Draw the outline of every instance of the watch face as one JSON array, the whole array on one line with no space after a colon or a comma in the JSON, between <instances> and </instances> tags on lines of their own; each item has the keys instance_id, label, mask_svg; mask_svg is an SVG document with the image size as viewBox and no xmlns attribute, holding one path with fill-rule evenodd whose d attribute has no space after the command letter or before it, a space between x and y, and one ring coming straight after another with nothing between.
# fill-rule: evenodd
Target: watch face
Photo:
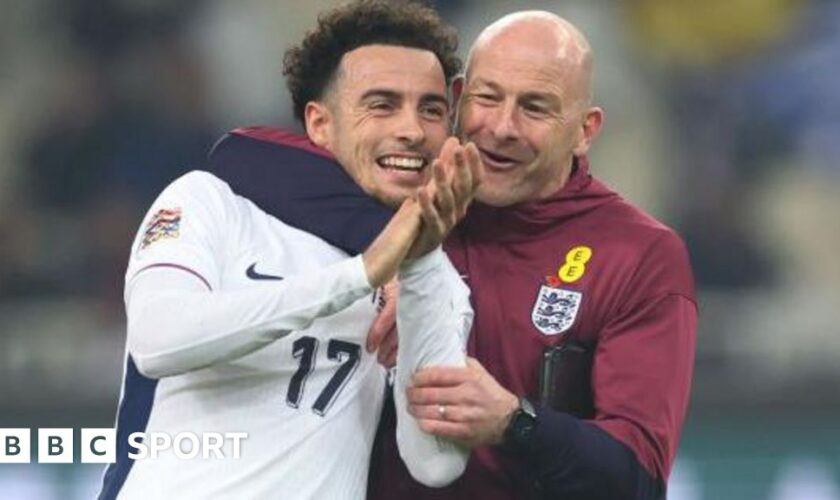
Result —
<instances>
[{"instance_id":1,"label":"watch face","mask_svg":"<svg viewBox=\"0 0 840 500\"><path fill-rule=\"evenodd\" d=\"M518 430L519 440L524 443L530 436L534 428L532 422L524 422Z\"/></svg>"},{"instance_id":2,"label":"watch face","mask_svg":"<svg viewBox=\"0 0 840 500\"><path fill-rule=\"evenodd\" d=\"M513 415L506 433L508 441L517 446L526 446L530 440L536 425L536 413L533 407L528 400L521 398L520 402L520 406Z\"/></svg>"},{"instance_id":3,"label":"watch face","mask_svg":"<svg viewBox=\"0 0 840 500\"><path fill-rule=\"evenodd\" d=\"M535 426L534 417L523 411L519 411L516 416L514 424L514 432L516 436L516 440L523 445L530 438Z\"/></svg>"}]
</instances>

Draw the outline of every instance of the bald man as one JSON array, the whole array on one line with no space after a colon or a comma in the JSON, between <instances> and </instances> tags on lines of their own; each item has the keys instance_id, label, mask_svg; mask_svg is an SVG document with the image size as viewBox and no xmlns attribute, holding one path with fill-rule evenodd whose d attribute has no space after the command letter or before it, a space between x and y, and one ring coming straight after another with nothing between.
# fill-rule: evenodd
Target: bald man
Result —
<instances>
[{"instance_id":1,"label":"bald man","mask_svg":"<svg viewBox=\"0 0 840 500\"><path fill-rule=\"evenodd\" d=\"M582 33L567 21L547 12L521 12L502 18L485 29L472 47L465 77L453 89L461 94L459 127L463 139L476 143L485 167L485 179L466 218L447 241L446 252L470 287L476 317L467 348L473 358L467 368L432 367L416 373L407 393L411 411L425 431L474 448L465 475L444 489L429 489L412 480L396 456L390 416L384 416L373 463L369 498L462 499L479 500L536 498L603 499L662 499L686 412L694 358L697 312L692 274L684 244L673 231L628 202L591 175L587 155L603 124L604 112L592 103L592 49Z\"/></svg>"}]
</instances>

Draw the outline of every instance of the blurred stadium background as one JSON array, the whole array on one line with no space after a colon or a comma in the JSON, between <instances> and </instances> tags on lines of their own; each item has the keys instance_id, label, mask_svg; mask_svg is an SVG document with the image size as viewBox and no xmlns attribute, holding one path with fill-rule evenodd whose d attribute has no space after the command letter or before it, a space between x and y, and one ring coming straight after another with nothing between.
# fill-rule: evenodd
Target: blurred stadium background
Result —
<instances>
[{"instance_id":1,"label":"blurred stadium background","mask_svg":"<svg viewBox=\"0 0 840 500\"><path fill-rule=\"evenodd\" d=\"M679 230L690 247L701 298L701 325L691 408L670 490L671 500L840 500L840 251L840 2L832 0L625 0L439 1L435 5L460 29L464 52L482 27L504 13L526 8L546 9L564 15L584 29L596 50L596 96L607 112L606 128L593 153L595 171L628 197ZM265 0L3 0L0 34L0 427L111 427L119 393L124 340L123 277L131 238L154 195L174 177L201 164L214 139L232 127L250 124L293 125L280 66L282 52L333 2ZM99 487L100 465L0 465L0 497L9 499L92 498Z\"/></svg>"}]
</instances>

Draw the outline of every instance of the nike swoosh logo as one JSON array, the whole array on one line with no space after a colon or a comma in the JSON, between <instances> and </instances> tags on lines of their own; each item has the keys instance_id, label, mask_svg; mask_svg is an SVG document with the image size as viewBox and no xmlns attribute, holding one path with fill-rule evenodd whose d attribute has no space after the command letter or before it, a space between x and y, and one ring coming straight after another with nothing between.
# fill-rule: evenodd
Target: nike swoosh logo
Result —
<instances>
[{"instance_id":1,"label":"nike swoosh logo","mask_svg":"<svg viewBox=\"0 0 840 500\"><path fill-rule=\"evenodd\" d=\"M248 267L246 271L246 276L253 280L282 280L285 278L278 276L263 274L259 273L255 270L256 262Z\"/></svg>"}]
</instances>

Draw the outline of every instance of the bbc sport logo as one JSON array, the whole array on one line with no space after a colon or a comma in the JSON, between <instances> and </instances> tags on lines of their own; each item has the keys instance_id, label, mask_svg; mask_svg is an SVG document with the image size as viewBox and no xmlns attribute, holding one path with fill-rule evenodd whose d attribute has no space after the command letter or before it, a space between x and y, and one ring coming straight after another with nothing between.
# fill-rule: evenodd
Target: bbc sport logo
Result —
<instances>
[{"instance_id":1,"label":"bbc sport logo","mask_svg":"<svg viewBox=\"0 0 840 500\"><path fill-rule=\"evenodd\" d=\"M133 460L156 459L164 453L171 452L179 460L208 459L238 459L241 455L242 442L249 436L244 432L206 432L202 433L182 432L173 435L161 432L136 432L127 436L128 458ZM37 463L74 463L74 428L39 428L37 432ZM80 433L80 453L81 463L114 463L117 457L117 436L114 428L81 428ZM19 463L32 463L32 430L28 428L0 428L0 464Z\"/></svg>"}]
</instances>

